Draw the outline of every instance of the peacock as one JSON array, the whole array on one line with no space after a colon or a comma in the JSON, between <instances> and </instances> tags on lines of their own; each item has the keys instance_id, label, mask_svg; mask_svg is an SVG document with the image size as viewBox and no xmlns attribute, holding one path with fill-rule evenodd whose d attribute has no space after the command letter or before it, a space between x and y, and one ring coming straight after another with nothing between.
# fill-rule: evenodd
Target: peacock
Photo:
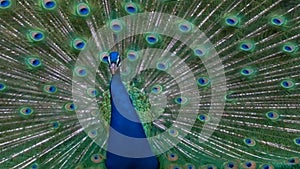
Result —
<instances>
[{"instance_id":1,"label":"peacock","mask_svg":"<svg viewBox=\"0 0 300 169\"><path fill-rule=\"evenodd\" d=\"M197 0L191 1L173 0L0 0L0 169L178 169L300 169L300 0Z\"/></svg>"}]
</instances>

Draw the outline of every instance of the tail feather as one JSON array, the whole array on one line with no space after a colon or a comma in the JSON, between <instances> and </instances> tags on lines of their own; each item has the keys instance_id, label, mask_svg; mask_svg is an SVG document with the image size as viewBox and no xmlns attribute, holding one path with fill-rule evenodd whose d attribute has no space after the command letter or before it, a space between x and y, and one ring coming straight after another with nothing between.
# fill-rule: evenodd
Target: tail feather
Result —
<instances>
[{"instance_id":1,"label":"tail feather","mask_svg":"<svg viewBox=\"0 0 300 169\"><path fill-rule=\"evenodd\" d=\"M111 50L119 51L122 56L121 76L125 80L126 98L130 99L131 110L137 113L135 117L142 124L129 125L132 135L148 139L154 154L158 154L159 168L214 169L220 168L273 169L299 168L300 140L299 121L300 96L299 83L300 61L299 57L300 29L299 0L258 1L252 0L236 1L220 0L183 1L167 0L145 1L113 1L103 0L73 1L51 0L0 0L0 157L0 168L105 168L105 161L113 160L106 150L108 144L116 140L109 140L109 127L113 119L110 112L116 108L111 106L110 83L111 75L105 60ZM142 14L150 14L148 20L134 20L130 22L123 22L124 16L134 18ZM221 103L212 101L214 93L224 100L225 108L221 110ZM226 86L216 85L224 68ZM165 19L162 13L173 15L181 19L177 23L169 22L176 17ZM199 29L207 38L198 38L190 34ZM138 34L123 39L122 31L129 31ZM219 58L222 69L214 70L214 78L209 69L217 68L216 59ZM97 108L90 105L81 105L80 98L85 103L93 100ZM203 129L215 131L210 137L202 133ZM158 49L162 49L164 55L170 51L172 57L159 55ZM97 32L106 25L109 33ZM79 100L76 96L76 89L83 91ZM98 71L93 71L89 65L97 65ZM173 147L164 153L157 153L170 146ZM156 52L148 53L143 49L155 49ZM119 126L120 131L126 134L128 130ZM217 125L215 120L218 116L223 116ZM161 33L174 33L172 38ZM212 107L218 111L214 114L209 112ZM178 119L180 107L184 113ZM188 98L185 93L196 93ZM159 32L160 25L165 26L163 31ZM197 89L197 93L192 90L193 84ZM226 95L220 94L225 87ZM150 64L153 68L145 70ZM156 29L149 30L154 24ZM141 34L139 30L148 30ZM169 74L177 72L175 77ZM95 75L94 79L90 77L91 73ZM84 127L83 122L89 123ZM88 118L80 119L84 115Z\"/></svg>"}]
</instances>

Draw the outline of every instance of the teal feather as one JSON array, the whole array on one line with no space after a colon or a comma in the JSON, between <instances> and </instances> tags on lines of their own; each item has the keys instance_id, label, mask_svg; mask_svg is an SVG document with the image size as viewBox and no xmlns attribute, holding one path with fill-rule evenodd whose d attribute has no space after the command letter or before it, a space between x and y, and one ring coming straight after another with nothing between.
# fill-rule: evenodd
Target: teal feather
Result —
<instances>
[{"instance_id":1,"label":"teal feather","mask_svg":"<svg viewBox=\"0 0 300 169\"><path fill-rule=\"evenodd\" d=\"M106 169L105 165L111 115L111 97L109 87L112 76L107 63L110 51L118 51L123 60L120 67L122 79L141 122L151 148L159 160L161 169L219 169L223 168L264 169L300 169L300 114L300 92L299 87L300 73L300 1L280 0L276 1L234 0L198 0L194 1L162 0L151 1L107 0L22 0L0 0L0 168L30 168L34 169L67 168ZM222 103L212 101L214 94L224 101L224 109L220 108ZM215 129L208 139L202 132L206 129ZM152 17L142 20L137 17L148 13ZM171 17L166 21L162 13L178 17ZM224 69L224 83L218 83L222 74ZM201 31L205 37L194 35L197 30ZM218 57L222 70L215 64ZM216 117L221 117L220 122L216 125ZM124 36L129 32L137 33L129 36ZM105 32L97 32L105 26ZM212 106L217 112L210 113ZM181 117L179 109L184 112ZM91 68L96 67L96 71Z\"/></svg>"}]
</instances>

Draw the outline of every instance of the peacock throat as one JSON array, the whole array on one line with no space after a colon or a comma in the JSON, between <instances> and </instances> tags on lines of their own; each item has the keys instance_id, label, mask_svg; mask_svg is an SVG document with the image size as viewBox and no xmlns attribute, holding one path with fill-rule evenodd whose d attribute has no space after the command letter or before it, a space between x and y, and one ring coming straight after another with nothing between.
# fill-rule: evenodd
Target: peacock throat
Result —
<instances>
[{"instance_id":1,"label":"peacock throat","mask_svg":"<svg viewBox=\"0 0 300 169\"><path fill-rule=\"evenodd\" d=\"M153 121L153 118L151 110L151 105L148 98L146 93L142 92L141 89L137 88L135 84L130 84L126 83L125 86L132 101L132 103L142 122L146 122ZM98 118L100 118L107 122L107 126L108 128L111 117L111 96L109 90L108 90L104 92L103 93L101 97L101 102L99 107L99 111L103 113L99 114ZM147 137L152 137L149 134L150 127L148 127L150 124L143 123L143 124Z\"/></svg>"}]
</instances>

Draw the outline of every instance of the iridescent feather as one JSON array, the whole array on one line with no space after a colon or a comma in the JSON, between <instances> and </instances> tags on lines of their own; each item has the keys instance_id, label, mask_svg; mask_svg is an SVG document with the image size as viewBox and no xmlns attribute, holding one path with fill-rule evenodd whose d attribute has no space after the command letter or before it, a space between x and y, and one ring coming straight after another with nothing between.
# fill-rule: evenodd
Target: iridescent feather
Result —
<instances>
[{"instance_id":1,"label":"iridescent feather","mask_svg":"<svg viewBox=\"0 0 300 169\"><path fill-rule=\"evenodd\" d=\"M119 51L122 61L120 69L121 79L139 119L152 151L157 158L161 169L219 169L223 168L236 169L300 169L300 102L300 32L300 0L261 1L251 0L200 0L190 1L168 0L143 1L115 0L0 0L0 168L30 169L73 168L80 169L91 168L106 169L108 139L109 140L112 105L110 87L112 75L107 64L111 51ZM208 131L213 131L210 136Z\"/></svg>"}]
</instances>

